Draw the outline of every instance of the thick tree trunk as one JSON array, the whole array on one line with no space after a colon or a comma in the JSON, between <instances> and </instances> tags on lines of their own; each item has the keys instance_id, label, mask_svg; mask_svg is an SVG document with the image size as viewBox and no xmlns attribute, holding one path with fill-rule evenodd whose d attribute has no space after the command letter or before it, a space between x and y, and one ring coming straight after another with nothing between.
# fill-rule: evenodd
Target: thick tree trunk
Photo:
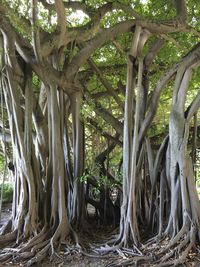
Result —
<instances>
[{"instance_id":1,"label":"thick tree trunk","mask_svg":"<svg viewBox=\"0 0 200 267\"><path fill-rule=\"evenodd\" d=\"M49 84L42 84L43 93L46 104L42 102L42 106L47 108L41 108L36 99L32 89L32 73L28 68L24 74L24 83L18 84L15 80L15 75L12 68L9 65L10 60L9 55L5 55L5 75L2 79L4 86L4 91L8 113L13 151L14 177L14 191L12 211L12 217L8 224L2 229L2 233L7 234L0 237L0 245L5 245L9 242L15 242L19 244L18 256L22 258L31 258L28 265L41 261L50 251L53 256L56 245L65 244L70 234L78 242L77 237L71 226L71 220L75 227L82 226L85 218L85 207L84 184L79 180L83 173L84 165L84 127L80 116L80 112L82 95L78 92L72 99L71 104L73 123L73 147L70 149L69 134L69 129L66 128L69 117L69 98L62 92L58 90L58 85L49 80ZM13 256L13 252L1 251L0 260L6 260ZM25 238L30 240L25 247L21 242ZM73 153L73 164L71 164L71 149ZM23 107L23 99L26 99ZM42 249L39 253L37 249Z\"/></svg>"},{"instance_id":2,"label":"thick tree trunk","mask_svg":"<svg viewBox=\"0 0 200 267\"><path fill-rule=\"evenodd\" d=\"M187 92L191 75L192 67L195 66L193 62L189 62L187 66L183 64L179 67L176 78L173 95L172 106L169 123L169 146L167 152L170 155L166 157L168 163L165 168L169 168L168 177L162 177L162 173L161 175L160 184L168 181L170 185L171 197L171 207L167 226L164 235L171 235L171 240L168 246L163 251L164 254L173 247L173 250L161 258L161 262L168 262L167 265L177 266L185 261L189 251L194 247L197 239L199 240L200 234L200 204L195 184L195 182L192 161L187 148L189 135L189 122L192 116L190 112L185 113L185 105ZM197 104L198 95L191 105L190 110L194 109L194 113L200 105L200 100ZM177 250L180 256L175 260L167 261L173 256ZM163 199L160 203L160 219L163 212ZM159 236L163 227L163 226L160 220L159 229ZM162 187L160 189L160 197L163 192Z\"/></svg>"},{"instance_id":3,"label":"thick tree trunk","mask_svg":"<svg viewBox=\"0 0 200 267\"><path fill-rule=\"evenodd\" d=\"M138 190L136 190L136 184L138 175L137 170L137 165L139 161L138 144L139 123L140 119L141 100L142 82L143 64L143 60L139 58L141 50L147 38L141 38L142 34L142 30L140 27L136 27L132 45L128 61L127 72L126 97L125 102L124 124L123 147L123 201L121 209L121 214L120 231L119 240L124 246L128 245L130 241L137 245L139 241L139 236L137 212ZM139 64L138 71L137 93L135 100L136 105L134 108L134 92L136 85L136 68L136 63L137 59ZM135 117L133 117L133 110L135 110Z\"/></svg>"}]
</instances>

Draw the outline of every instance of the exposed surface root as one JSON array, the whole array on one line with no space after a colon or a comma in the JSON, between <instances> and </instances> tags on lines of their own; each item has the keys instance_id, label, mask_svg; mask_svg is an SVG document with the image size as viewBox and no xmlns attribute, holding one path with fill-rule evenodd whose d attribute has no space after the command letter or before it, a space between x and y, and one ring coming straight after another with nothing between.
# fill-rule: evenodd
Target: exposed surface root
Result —
<instances>
[{"instance_id":1,"label":"exposed surface root","mask_svg":"<svg viewBox=\"0 0 200 267\"><path fill-rule=\"evenodd\" d=\"M50 244L47 244L43 249L36 254L36 256L29 260L26 265L27 267L33 265L35 263L40 263L47 255L49 248L50 248Z\"/></svg>"},{"instance_id":2,"label":"exposed surface root","mask_svg":"<svg viewBox=\"0 0 200 267\"><path fill-rule=\"evenodd\" d=\"M171 239L167 237L158 239L157 236L153 239L153 238L139 249L139 248L134 247L131 249L123 248L121 244L110 246L106 245L103 247L98 247L100 248L93 247L92 250L94 252L105 256L106 254L113 255L114 259L106 267L131 266L149 266L157 266L161 267L166 266L179 266L186 263L188 259L188 255L190 255L192 250L195 249L196 242L197 230L195 226L191 222L191 228L187 227L183 227L177 235Z\"/></svg>"},{"instance_id":3,"label":"exposed surface root","mask_svg":"<svg viewBox=\"0 0 200 267\"><path fill-rule=\"evenodd\" d=\"M50 256L52 259L55 255L59 255L57 253L63 243L64 238L66 244L69 239L70 235L74 238L74 233L69 233L64 227L62 232L61 228L52 235L53 231L44 227L38 235L33 237L28 240L22 238L20 243L16 244L11 242L16 241L17 235L17 231L4 235L0 236L0 245L4 241L4 247L9 243L11 244L10 248L5 248L0 251L0 263L14 262L13 263L19 262L23 262L23 266L31 266L34 264L38 264L42 261ZM74 241L78 243L78 239L77 235ZM80 250L80 245L79 248Z\"/></svg>"},{"instance_id":4,"label":"exposed surface root","mask_svg":"<svg viewBox=\"0 0 200 267\"><path fill-rule=\"evenodd\" d=\"M160 267L163 266L178 266L185 263L187 258L190 251L195 247L196 237L197 232L195 227L192 226L190 231L185 236L183 235L179 235L179 239L176 239L177 243L177 245L166 255L162 257L161 258L159 262L161 262L160 263L156 265ZM171 247L175 245L175 243L173 239L172 241L168 247ZM175 254L175 258L173 260L172 256L174 256ZM162 254L162 253L163 252L159 253Z\"/></svg>"},{"instance_id":5,"label":"exposed surface root","mask_svg":"<svg viewBox=\"0 0 200 267\"><path fill-rule=\"evenodd\" d=\"M17 231L16 230L10 233L8 233L4 235L0 236L0 244L1 248L2 246L6 247L4 246L8 243L10 244L11 243L16 239L17 235Z\"/></svg>"},{"instance_id":6,"label":"exposed surface root","mask_svg":"<svg viewBox=\"0 0 200 267\"><path fill-rule=\"evenodd\" d=\"M58 232L50 230L45 227L42 230L38 235L31 238L30 240L24 241L16 245L12 241L9 248L2 249L0 252L0 263L6 263L11 262L15 263L19 262L23 264L23 266L31 266L34 264L39 264L44 260L49 259L53 262L63 262L74 255L90 258L97 259L96 261L105 260L107 267L132 266L157 266L161 267L166 266L178 266L186 263L193 248L195 248L197 231L196 227L191 222L191 228L182 228L178 234L174 237L172 239L160 237L158 240L157 235L144 245L139 247L133 246L130 248L125 248L122 246L122 242L116 245L102 245L105 236L98 233L96 240L94 236L82 237L87 239L79 241L77 234L75 236L73 231L69 233L64 231ZM90 240L93 244L89 245ZM15 237L18 235L15 232ZM108 238L108 233L106 237Z\"/></svg>"}]
</instances>

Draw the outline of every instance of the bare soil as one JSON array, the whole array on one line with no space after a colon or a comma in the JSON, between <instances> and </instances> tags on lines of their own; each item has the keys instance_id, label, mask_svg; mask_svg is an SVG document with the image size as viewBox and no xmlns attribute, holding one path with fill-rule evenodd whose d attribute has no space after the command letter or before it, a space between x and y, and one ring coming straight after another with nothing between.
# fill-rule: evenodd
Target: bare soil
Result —
<instances>
[{"instance_id":1,"label":"bare soil","mask_svg":"<svg viewBox=\"0 0 200 267\"><path fill-rule=\"evenodd\" d=\"M6 203L2 205L1 219L0 223L0 227L1 229L2 225L6 223L10 217L11 215L12 204L10 203Z\"/></svg>"}]
</instances>

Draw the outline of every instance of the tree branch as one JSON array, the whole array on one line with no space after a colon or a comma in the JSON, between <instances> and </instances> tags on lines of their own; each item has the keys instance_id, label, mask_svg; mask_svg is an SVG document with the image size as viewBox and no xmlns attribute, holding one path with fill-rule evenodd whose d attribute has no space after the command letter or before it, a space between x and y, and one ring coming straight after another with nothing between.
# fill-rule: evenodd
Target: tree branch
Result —
<instances>
[{"instance_id":1,"label":"tree branch","mask_svg":"<svg viewBox=\"0 0 200 267\"><path fill-rule=\"evenodd\" d=\"M177 14L177 18L180 22L182 24L186 24L187 20L187 10L186 1L184 0L174 0L176 10Z\"/></svg>"},{"instance_id":2,"label":"tree branch","mask_svg":"<svg viewBox=\"0 0 200 267\"><path fill-rule=\"evenodd\" d=\"M149 67L152 63L157 54L163 46L165 42L163 38L158 38L156 41L149 50L147 54L144 59L145 67L148 68L149 68Z\"/></svg>"},{"instance_id":3,"label":"tree branch","mask_svg":"<svg viewBox=\"0 0 200 267\"><path fill-rule=\"evenodd\" d=\"M100 116L115 129L116 132L122 136L123 134L123 124L117 119L109 112L104 108L103 109L102 105L95 100L93 102L95 106L94 109L95 113ZM85 88L84 94L86 98L87 99L91 98L91 94Z\"/></svg>"},{"instance_id":4,"label":"tree branch","mask_svg":"<svg viewBox=\"0 0 200 267\"><path fill-rule=\"evenodd\" d=\"M32 5L32 18L31 22L32 26L32 32L33 44L33 48L37 61L40 62L42 61L41 50L40 41L39 30L39 26L37 25L38 21L38 7L37 9L38 2L37 0L33 0L31 1Z\"/></svg>"},{"instance_id":5,"label":"tree branch","mask_svg":"<svg viewBox=\"0 0 200 267\"><path fill-rule=\"evenodd\" d=\"M108 29L106 29L102 30L99 34L92 39L86 43L85 47L81 49L79 53L73 58L71 62L68 66L66 70L67 75L72 76L70 77L75 76L78 71L80 66L87 61L92 54L97 48L101 46L106 42L115 38L118 34L126 32L131 30L134 25L134 21L125 21L127 22L122 22Z\"/></svg>"},{"instance_id":6,"label":"tree branch","mask_svg":"<svg viewBox=\"0 0 200 267\"><path fill-rule=\"evenodd\" d=\"M109 94L114 98L116 102L119 106L120 107L123 109L124 108L124 104L119 97L112 86L107 80L107 79L104 78L100 70L93 61L92 59L88 59L88 62L90 66L96 74L99 79L103 85L106 89Z\"/></svg>"},{"instance_id":7,"label":"tree branch","mask_svg":"<svg viewBox=\"0 0 200 267\"><path fill-rule=\"evenodd\" d=\"M65 8L64 4L62 0L55 0L55 6L57 14L57 29L59 33L59 39L58 48L60 48L61 43L62 45L62 40L65 38L66 28L67 27L66 20Z\"/></svg>"},{"instance_id":8,"label":"tree branch","mask_svg":"<svg viewBox=\"0 0 200 267\"><path fill-rule=\"evenodd\" d=\"M96 121L91 118L87 118L88 123L94 128L103 136L107 139L111 141L115 142L120 146L122 146L122 142L120 141L118 137L114 137L110 135L110 134L106 132L100 127Z\"/></svg>"},{"instance_id":9,"label":"tree branch","mask_svg":"<svg viewBox=\"0 0 200 267\"><path fill-rule=\"evenodd\" d=\"M81 10L89 16L90 16L95 13L95 9L94 9L90 6L89 6L82 2L76 1L72 1L68 2L63 2L63 4L64 8L68 9L70 8L75 11L77 10ZM51 11L55 10L55 6L54 4L50 4L45 1L47 0L39 0L43 5L44 7L50 11Z\"/></svg>"},{"instance_id":10,"label":"tree branch","mask_svg":"<svg viewBox=\"0 0 200 267\"><path fill-rule=\"evenodd\" d=\"M80 50L80 52L76 54L71 62L68 67L67 70L69 76L75 76L79 69L81 65L85 63L94 51L108 41L115 39L117 35L133 30L133 29L136 24L141 27L148 30L150 33L157 34L169 33L176 32L181 30L183 31L186 29L185 26L180 25L178 28L177 26L173 20L166 22L162 23L158 22L154 22L147 20L127 20L129 21L122 22L117 24L110 28L102 30L99 34L94 37L94 38L87 42L84 48Z\"/></svg>"},{"instance_id":11,"label":"tree branch","mask_svg":"<svg viewBox=\"0 0 200 267\"><path fill-rule=\"evenodd\" d=\"M195 113L197 112L200 107L200 91L199 91L194 99L190 105L187 109L185 113L185 114L187 121L191 121L190 120Z\"/></svg>"}]
</instances>

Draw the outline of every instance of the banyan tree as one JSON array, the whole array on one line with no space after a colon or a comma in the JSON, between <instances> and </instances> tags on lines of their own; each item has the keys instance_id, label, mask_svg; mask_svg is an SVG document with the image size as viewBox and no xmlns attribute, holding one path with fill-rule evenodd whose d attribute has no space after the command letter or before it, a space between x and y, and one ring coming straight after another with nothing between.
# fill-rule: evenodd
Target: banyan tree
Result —
<instances>
[{"instance_id":1,"label":"banyan tree","mask_svg":"<svg viewBox=\"0 0 200 267\"><path fill-rule=\"evenodd\" d=\"M11 219L1 228L0 245L0 261L21 260L29 265L40 262L48 255L53 255L62 246L68 245L70 239L80 248L79 237L79 229L86 229L88 224L87 202L97 209L105 224L112 209L114 221L119 213L110 198L108 186L100 186L100 202L88 195L88 188L98 184L98 177L93 177L85 161L89 156L87 147L89 131L106 140L101 152L92 159L99 167L99 175L115 183L118 189L120 215L118 236L108 245L97 251L108 252L131 246L135 252L142 251L139 260L156 260L158 264L176 265L184 263L189 252L200 240L200 205L195 183L194 167L198 133L198 112L200 105L199 77L200 55L199 3L195 1L176 0L172 1L111 1L17 0L13 1L3 0L0 3L0 55L2 102L6 111L11 139L12 154L13 198ZM151 132L158 116L162 96L167 93L171 102L166 112L167 120L166 126L157 138ZM160 244L167 236L169 240L164 249L154 251L155 256L145 256L145 248L140 246L144 240L144 230L152 238L147 241L146 248L152 243ZM118 183L114 174L110 172L112 161L109 156L114 150L121 159L119 168L123 175L122 184Z\"/></svg>"}]
</instances>

